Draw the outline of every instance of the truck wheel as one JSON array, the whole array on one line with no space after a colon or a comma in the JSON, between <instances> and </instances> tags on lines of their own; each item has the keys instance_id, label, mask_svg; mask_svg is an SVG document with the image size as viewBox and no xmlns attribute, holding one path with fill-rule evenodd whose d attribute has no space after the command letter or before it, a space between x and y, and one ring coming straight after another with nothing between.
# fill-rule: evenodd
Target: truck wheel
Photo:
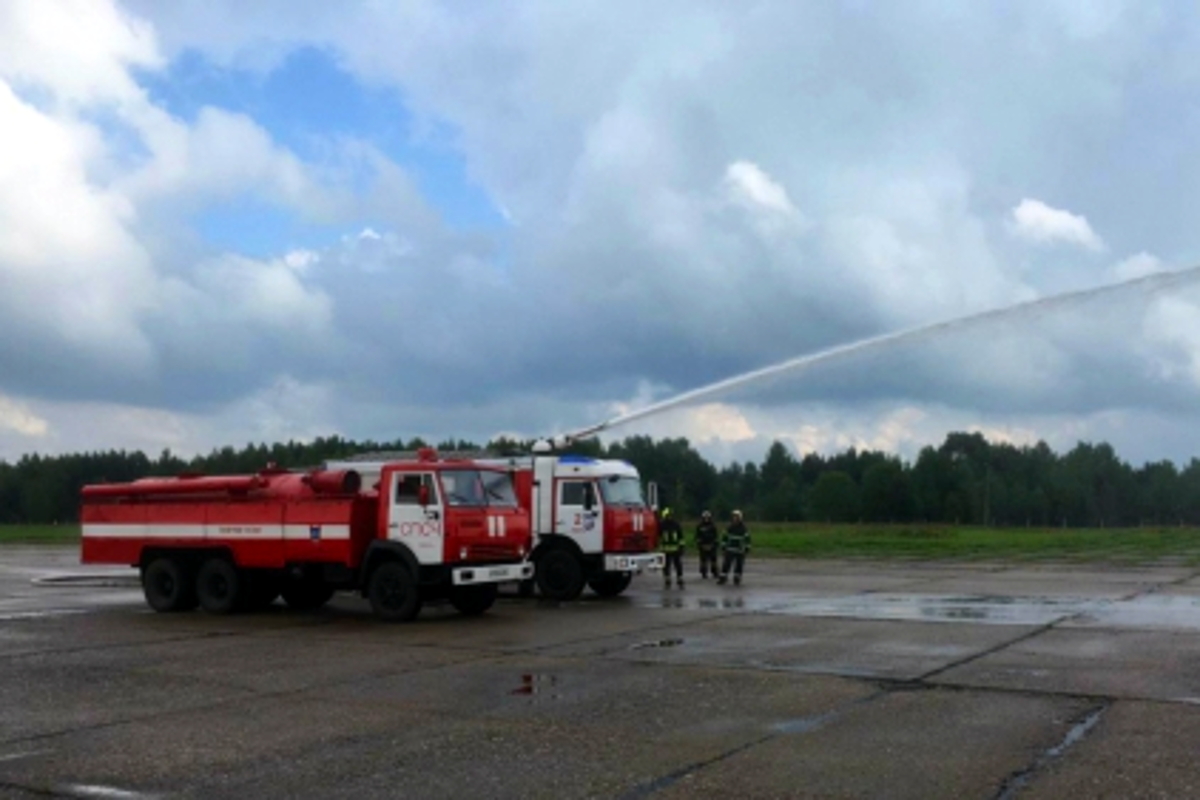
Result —
<instances>
[{"instance_id":1,"label":"truck wheel","mask_svg":"<svg viewBox=\"0 0 1200 800\"><path fill-rule=\"evenodd\" d=\"M173 558L163 557L151 561L142 572L143 591L148 605L157 612L173 612L193 610L196 606L197 600L194 583L190 581L186 571L179 561Z\"/></svg>"},{"instance_id":2,"label":"truck wheel","mask_svg":"<svg viewBox=\"0 0 1200 800\"><path fill-rule=\"evenodd\" d=\"M289 580L284 583L281 592L283 598L289 608L299 611L313 611L322 607L333 597L334 589L318 581L310 580Z\"/></svg>"},{"instance_id":3,"label":"truck wheel","mask_svg":"<svg viewBox=\"0 0 1200 800\"><path fill-rule=\"evenodd\" d=\"M602 597L614 597L619 595L628 588L632 580L632 573L626 572L606 572L589 580L588 584L596 594Z\"/></svg>"},{"instance_id":4,"label":"truck wheel","mask_svg":"<svg viewBox=\"0 0 1200 800\"><path fill-rule=\"evenodd\" d=\"M480 585L455 587L450 591L449 599L454 608L463 615L470 616L477 616L482 614L492 607L496 600L499 588L494 584L478 584Z\"/></svg>"},{"instance_id":5,"label":"truck wheel","mask_svg":"<svg viewBox=\"0 0 1200 800\"><path fill-rule=\"evenodd\" d=\"M547 551L538 561L536 567L536 581L541 594L545 597L560 601L570 601L578 598L584 587L583 570L578 558L568 550L560 547Z\"/></svg>"},{"instance_id":6,"label":"truck wheel","mask_svg":"<svg viewBox=\"0 0 1200 800\"><path fill-rule=\"evenodd\" d=\"M389 561L379 565L372 573L368 585L368 594L372 609L376 616L387 621L410 621L416 616L420 608L419 588L410 570L402 563L395 561Z\"/></svg>"},{"instance_id":7,"label":"truck wheel","mask_svg":"<svg viewBox=\"0 0 1200 800\"><path fill-rule=\"evenodd\" d=\"M243 586L243 580L234 565L224 558L217 557L206 560L199 570L196 581L196 591L200 605L206 612L217 614L230 614L238 608Z\"/></svg>"}]
</instances>

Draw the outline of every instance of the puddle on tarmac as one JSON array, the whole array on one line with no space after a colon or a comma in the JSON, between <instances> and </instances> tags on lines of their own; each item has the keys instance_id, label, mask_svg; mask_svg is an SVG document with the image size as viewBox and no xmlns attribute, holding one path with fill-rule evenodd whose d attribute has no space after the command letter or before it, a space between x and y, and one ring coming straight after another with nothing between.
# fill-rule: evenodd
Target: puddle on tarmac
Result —
<instances>
[{"instance_id":1,"label":"puddle on tarmac","mask_svg":"<svg viewBox=\"0 0 1200 800\"><path fill-rule=\"evenodd\" d=\"M771 727L775 732L787 734L804 734L819 729L839 715L834 712L824 714L798 718L777 723Z\"/></svg>"},{"instance_id":2,"label":"puddle on tarmac","mask_svg":"<svg viewBox=\"0 0 1200 800\"><path fill-rule=\"evenodd\" d=\"M816 597L766 593L749 593L727 597L697 596L646 597L644 606L698 610L738 610L776 615L884 620L942 622L967 622L998 625L1045 625L1059 623L1066 627L1166 628L1200 630L1200 596L1153 594L1123 600L1103 597L1037 597L1006 595L932 595L860 594Z\"/></svg>"},{"instance_id":3,"label":"puddle on tarmac","mask_svg":"<svg viewBox=\"0 0 1200 800\"><path fill-rule=\"evenodd\" d=\"M525 673L520 676L520 685L510 691L509 694L515 696L544 696L548 699L558 699L559 695L557 691L558 680L556 676L531 673Z\"/></svg>"},{"instance_id":4,"label":"puddle on tarmac","mask_svg":"<svg viewBox=\"0 0 1200 800\"><path fill-rule=\"evenodd\" d=\"M770 608L768 613L820 617L847 617L863 619L918 621L973 622L1004 625L1045 625L1083 613L1096 611L1108 601L1076 598L1026 598L1006 596L856 595L843 597L803 598Z\"/></svg>"},{"instance_id":5,"label":"puddle on tarmac","mask_svg":"<svg viewBox=\"0 0 1200 800\"><path fill-rule=\"evenodd\" d=\"M796 596L777 593L751 595L733 594L725 596L716 596L695 594L691 595L678 595L644 596L636 601L640 606L651 608L698 610L709 611L734 610L763 611L780 604L793 601Z\"/></svg>"},{"instance_id":6,"label":"puddle on tarmac","mask_svg":"<svg viewBox=\"0 0 1200 800\"><path fill-rule=\"evenodd\" d=\"M1200 597L1183 595L1154 594L1125 600L1111 602L1087 611L1077 618L1069 621L1066 627L1168 628L1173 629L1200 630Z\"/></svg>"},{"instance_id":7,"label":"puddle on tarmac","mask_svg":"<svg viewBox=\"0 0 1200 800\"><path fill-rule=\"evenodd\" d=\"M697 607L705 609L740 609L745 607L745 603L744 599L740 597L734 598L722 598L719 600L711 598L699 598L697 602Z\"/></svg>"},{"instance_id":8,"label":"puddle on tarmac","mask_svg":"<svg viewBox=\"0 0 1200 800\"><path fill-rule=\"evenodd\" d=\"M32 585L44 587L86 588L136 588L140 586L140 580L138 574L125 571L119 572L113 572L100 573L80 573L48 575L37 577L31 580Z\"/></svg>"}]
</instances>

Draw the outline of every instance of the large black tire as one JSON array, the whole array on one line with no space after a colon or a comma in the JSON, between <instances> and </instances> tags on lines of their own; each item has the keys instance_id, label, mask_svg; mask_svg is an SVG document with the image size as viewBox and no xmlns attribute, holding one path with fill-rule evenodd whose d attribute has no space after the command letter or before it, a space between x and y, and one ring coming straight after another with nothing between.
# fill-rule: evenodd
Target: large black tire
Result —
<instances>
[{"instance_id":1,"label":"large black tire","mask_svg":"<svg viewBox=\"0 0 1200 800\"><path fill-rule=\"evenodd\" d=\"M319 581L307 579L285 581L281 590L282 596L289 608L299 611L312 611L323 607L332 597L334 593L333 588Z\"/></svg>"},{"instance_id":2,"label":"large black tire","mask_svg":"<svg viewBox=\"0 0 1200 800\"><path fill-rule=\"evenodd\" d=\"M196 592L201 607L207 612L215 614L229 614L239 609L242 604L242 598L245 582L239 570L227 559L220 557L213 557L205 561L201 566L196 579Z\"/></svg>"},{"instance_id":3,"label":"large black tire","mask_svg":"<svg viewBox=\"0 0 1200 800\"><path fill-rule=\"evenodd\" d=\"M468 616L480 616L493 606L497 598L498 588L495 584L478 584L479 585L453 587L450 592L449 599L454 608L462 614Z\"/></svg>"},{"instance_id":4,"label":"large black tire","mask_svg":"<svg viewBox=\"0 0 1200 800\"><path fill-rule=\"evenodd\" d=\"M614 597L619 595L628 588L632 580L632 572L605 572L589 580L588 584L596 594L602 597Z\"/></svg>"},{"instance_id":5,"label":"large black tire","mask_svg":"<svg viewBox=\"0 0 1200 800\"><path fill-rule=\"evenodd\" d=\"M582 592L585 584L583 568L578 557L565 547L557 547L547 551L537 560L535 578L540 592L543 597L559 601L571 601L577 599Z\"/></svg>"},{"instance_id":6,"label":"large black tire","mask_svg":"<svg viewBox=\"0 0 1200 800\"><path fill-rule=\"evenodd\" d=\"M161 557L150 562L142 572L142 582L144 594L148 605L156 611L165 613L193 610L198 603L195 584L185 567L178 559L167 557Z\"/></svg>"},{"instance_id":7,"label":"large black tire","mask_svg":"<svg viewBox=\"0 0 1200 800\"><path fill-rule=\"evenodd\" d=\"M387 561L376 567L369 578L368 587L368 595L374 615L386 621L404 622L412 620L419 612L421 604L419 588L416 578L405 564L397 561Z\"/></svg>"}]
</instances>

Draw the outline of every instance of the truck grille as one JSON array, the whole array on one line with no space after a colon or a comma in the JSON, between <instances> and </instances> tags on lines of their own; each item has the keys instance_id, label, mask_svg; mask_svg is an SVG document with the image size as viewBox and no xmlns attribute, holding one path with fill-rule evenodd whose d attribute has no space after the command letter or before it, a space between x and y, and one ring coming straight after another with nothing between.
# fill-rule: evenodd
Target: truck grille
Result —
<instances>
[{"instance_id":1,"label":"truck grille","mask_svg":"<svg viewBox=\"0 0 1200 800\"><path fill-rule=\"evenodd\" d=\"M650 549L649 535L642 533L633 533L618 537L617 542L618 552L642 552Z\"/></svg>"},{"instance_id":2,"label":"truck grille","mask_svg":"<svg viewBox=\"0 0 1200 800\"><path fill-rule=\"evenodd\" d=\"M468 545L469 561L480 562L517 561L521 560L518 545L494 544L479 544L475 545Z\"/></svg>"}]
</instances>

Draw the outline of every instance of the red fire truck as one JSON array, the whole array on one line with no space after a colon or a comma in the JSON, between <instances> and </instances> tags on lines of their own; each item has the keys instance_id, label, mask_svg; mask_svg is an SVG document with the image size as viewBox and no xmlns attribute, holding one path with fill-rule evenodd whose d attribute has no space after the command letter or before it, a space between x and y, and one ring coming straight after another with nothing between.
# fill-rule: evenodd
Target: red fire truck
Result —
<instances>
[{"instance_id":1,"label":"red fire truck","mask_svg":"<svg viewBox=\"0 0 1200 800\"><path fill-rule=\"evenodd\" d=\"M562 601L575 600L587 585L600 596L617 596L629 586L635 573L663 568L664 556L657 551L656 486L649 484L650 500L645 497L639 473L633 465L621 460L550 454L547 445L538 444L532 456L501 458L484 454L471 454L476 463L512 472L520 505L529 512L535 539L531 558L535 565L535 582L542 596ZM409 452L367 454L325 465L331 469L356 469L369 482L389 463L413 457Z\"/></svg>"},{"instance_id":2,"label":"red fire truck","mask_svg":"<svg viewBox=\"0 0 1200 800\"><path fill-rule=\"evenodd\" d=\"M473 462L441 460L433 450L422 450L416 460L382 466L376 485L363 490L361 474L354 470L291 471L269 467L253 475L150 478L129 483L88 485L82 489L82 562L98 564L127 564L139 567L146 601L155 611L185 611L199 606L215 614L267 605L281 595L289 606L302 609L320 608L338 590L356 591L368 598L376 615L387 620L410 620L418 614L423 601L446 599L463 614L482 614L494 604L498 584L532 578L533 566L527 559L532 541L528 513L516 500L512 478L506 470Z\"/></svg>"}]
</instances>

